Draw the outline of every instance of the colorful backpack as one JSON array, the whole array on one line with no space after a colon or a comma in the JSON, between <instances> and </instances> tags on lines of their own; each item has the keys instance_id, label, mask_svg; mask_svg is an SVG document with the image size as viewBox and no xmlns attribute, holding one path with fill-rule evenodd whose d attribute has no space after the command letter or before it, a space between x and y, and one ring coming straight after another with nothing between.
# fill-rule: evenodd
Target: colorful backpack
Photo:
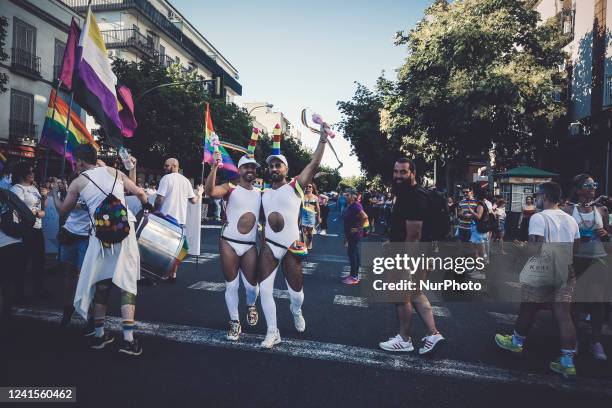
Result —
<instances>
[{"instance_id":1,"label":"colorful backpack","mask_svg":"<svg viewBox=\"0 0 612 408\"><path fill-rule=\"evenodd\" d=\"M115 175L115 179L110 193L104 192L87 174L83 174L86 178L100 190L106 197L99 206L95 209L92 223L94 227L96 237L106 246L121 242L129 235L130 227L128 220L127 208L123 204L113 193L118 175L118 170Z\"/></svg>"}]
</instances>

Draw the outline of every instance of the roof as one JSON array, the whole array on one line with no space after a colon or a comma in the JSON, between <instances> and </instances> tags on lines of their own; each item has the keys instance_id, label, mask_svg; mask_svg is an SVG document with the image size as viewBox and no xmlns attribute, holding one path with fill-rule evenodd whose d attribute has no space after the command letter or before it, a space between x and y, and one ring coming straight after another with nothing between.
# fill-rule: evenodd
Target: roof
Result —
<instances>
[{"instance_id":1,"label":"roof","mask_svg":"<svg viewBox=\"0 0 612 408\"><path fill-rule=\"evenodd\" d=\"M509 170L502 176L513 177L553 177L558 176L558 174L542 170L527 166L520 166Z\"/></svg>"}]
</instances>

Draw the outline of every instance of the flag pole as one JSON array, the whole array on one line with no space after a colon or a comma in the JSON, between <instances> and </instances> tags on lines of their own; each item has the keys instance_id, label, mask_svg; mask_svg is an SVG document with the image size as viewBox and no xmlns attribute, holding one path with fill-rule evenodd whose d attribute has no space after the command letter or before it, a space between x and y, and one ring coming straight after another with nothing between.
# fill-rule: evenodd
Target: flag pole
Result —
<instances>
[{"instance_id":1,"label":"flag pole","mask_svg":"<svg viewBox=\"0 0 612 408\"><path fill-rule=\"evenodd\" d=\"M53 111L52 112L51 121L53 121L55 116L56 110L56 103L58 95L59 90L62 84L62 80L58 78L58 84L56 88L55 89L55 94L53 99L52 106ZM49 149L48 147L46 148L45 157L43 175L43 182L46 181L48 172L49 153Z\"/></svg>"},{"instance_id":2,"label":"flag pole","mask_svg":"<svg viewBox=\"0 0 612 408\"><path fill-rule=\"evenodd\" d=\"M66 157L66 153L68 140L70 120L71 116L74 92L71 92L69 105L67 117L66 129L65 133L64 142L63 157L61 169L61 178L65 178Z\"/></svg>"}]
</instances>

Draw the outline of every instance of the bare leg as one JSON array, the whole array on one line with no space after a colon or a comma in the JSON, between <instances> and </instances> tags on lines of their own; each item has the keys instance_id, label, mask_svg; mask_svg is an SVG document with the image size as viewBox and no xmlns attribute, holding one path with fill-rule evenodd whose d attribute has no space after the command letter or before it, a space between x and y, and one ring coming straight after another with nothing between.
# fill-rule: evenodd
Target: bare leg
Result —
<instances>
[{"instance_id":1,"label":"bare leg","mask_svg":"<svg viewBox=\"0 0 612 408\"><path fill-rule=\"evenodd\" d=\"M405 303L396 303L396 310L398 318L400 330L399 333L403 340L406 341L410 340L411 324L412 317L413 313L413 309L412 305L409 301Z\"/></svg>"},{"instance_id":2,"label":"bare leg","mask_svg":"<svg viewBox=\"0 0 612 408\"><path fill-rule=\"evenodd\" d=\"M517 320L515 324L515 331L520 335L526 337L529 333L536 315L539 308L539 304L530 302L521 302L519 312Z\"/></svg>"},{"instance_id":3,"label":"bare leg","mask_svg":"<svg viewBox=\"0 0 612 408\"><path fill-rule=\"evenodd\" d=\"M567 302L557 302L553 304L553 314L559 326L561 349L575 349L576 345L576 333L574 324L572 320L570 311L571 303Z\"/></svg>"}]
</instances>

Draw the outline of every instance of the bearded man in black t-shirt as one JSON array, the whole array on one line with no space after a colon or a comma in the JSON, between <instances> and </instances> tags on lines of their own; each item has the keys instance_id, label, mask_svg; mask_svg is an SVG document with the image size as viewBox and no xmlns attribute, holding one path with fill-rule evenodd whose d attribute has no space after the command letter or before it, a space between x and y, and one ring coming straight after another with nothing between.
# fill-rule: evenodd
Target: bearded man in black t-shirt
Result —
<instances>
[{"instance_id":1,"label":"bearded man in black t-shirt","mask_svg":"<svg viewBox=\"0 0 612 408\"><path fill-rule=\"evenodd\" d=\"M416 167L413 161L407 158L400 158L394 163L393 178L393 191L396 197L391 213L389 238L391 243L413 243L407 246L408 256L420 256L422 253L410 253L417 247L414 243L430 241L428 230L427 214L430 204L427 192L417 184L417 178ZM425 294L418 289L410 291L405 302L395 304L399 322L399 334L378 345L383 349L390 351L403 351L408 352L414 350L411 339L411 321L414 307L423 320L429 333L423 340L423 345L419 350L419 354L425 354L433 350L437 343L444 339L437 329L435 323L431 304ZM420 280L425 278L427 271L423 269L416 272L415 276Z\"/></svg>"}]
</instances>

